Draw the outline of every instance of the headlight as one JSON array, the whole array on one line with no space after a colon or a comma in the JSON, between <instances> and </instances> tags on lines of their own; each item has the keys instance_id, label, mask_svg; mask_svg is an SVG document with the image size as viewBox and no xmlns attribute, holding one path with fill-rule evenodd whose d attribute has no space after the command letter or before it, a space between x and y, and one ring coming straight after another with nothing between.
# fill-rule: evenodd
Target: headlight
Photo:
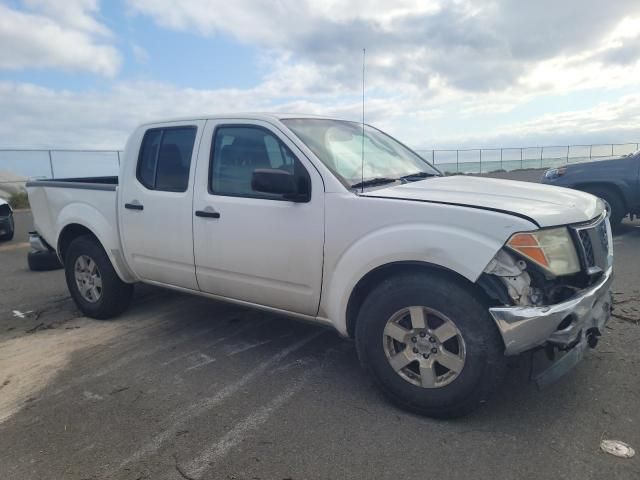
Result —
<instances>
[{"instance_id":1,"label":"headlight","mask_svg":"<svg viewBox=\"0 0 640 480\"><path fill-rule=\"evenodd\" d=\"M562 166L564 167L554 168L550 169L545 172L544 177L547 179L553 179L561 176L565 174L567 170L567 166Z\"/></svg>"},{"instance_id":2,"label":"headlight","mask_svg":"<svg viewBox=\"0 0 640 480\"><path fill-rule=\"evenodd\" d=\"M507 246L514 250L541 267L556 276L565 275L575 273L580 271L580 266L574 244L570 235L566 227L557 228L514 234L507 243Z\"/></svg>"}]
</instances>

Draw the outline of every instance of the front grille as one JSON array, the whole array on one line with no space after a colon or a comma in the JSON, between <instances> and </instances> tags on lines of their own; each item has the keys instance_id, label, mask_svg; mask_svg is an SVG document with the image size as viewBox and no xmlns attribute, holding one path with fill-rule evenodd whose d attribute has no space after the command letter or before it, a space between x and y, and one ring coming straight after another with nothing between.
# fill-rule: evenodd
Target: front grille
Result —
<instances>
[{"instance_id":1,"label":"front grille","mask_svg":"<svg viewBox=\"0 0 640 480\"><path fill-rule=\"evenodd\" d=\"M609 248L609 241L607 227L607 223L606 221L602 221L596 228L600 237L600 240L606 251L608 252Z\"/></svg>"},{"instance_id":2,"label":"front grille","mask_svg":"<svg viewBox=\"0 0 640 480\"><path fill-rule=\"evenodd\" d=\"M606 217L604 216L590 224L573 227L577 235L578 251L585 270L589 273L593 273L599 271L605 271L609 268L608 261L609 246L608 233L608 223Z\"/></svg>"},{"instance_id":3,"label":"front grille","mask_svg":"<svg viewBox=\"0 0 640 480\"><path fill-rule=\"evenodd\" d=\"M588 232L584 230L580 230L579 235L580 241L582 245L583 253L586 266L591 267L595 266L595 259L593 250L593 246Z\"/></svg>"}]
</instances>

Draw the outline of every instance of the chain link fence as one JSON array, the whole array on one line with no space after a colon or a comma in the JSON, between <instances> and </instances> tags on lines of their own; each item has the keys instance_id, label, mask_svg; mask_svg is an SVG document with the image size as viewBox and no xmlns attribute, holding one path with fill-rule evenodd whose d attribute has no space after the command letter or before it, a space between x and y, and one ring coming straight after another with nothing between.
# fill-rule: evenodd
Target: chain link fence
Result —
<instances>
[{"instance_id":1,"label":"chain link fence","mask_svg":"<svg viewBox=\"0 0 640 480\"><path fill-rule=\"evenodd\" d=\"M500 148L434 150L415 150L446 174L464 173L468 174L491 173L491 172L546 168L588 160L614 158L637 151L639 147L639 143L623 143L619 144L599 144L556 146ZM122 152L117 150L0 149L0 197L7 197L23 188L27 179L47 179L90 176L108 176L117 175Z\"/></svg>"},{"instance_id":2,"label":"chain link fence","mask_svg":"<svg viewBox=\"0 0 640 480\"><path fill-rule=\"evenodd\" d=\"M0 198L6 198L23 189L27 179L50 179L89 176L112 176L118 174L121 152L116 150L69 150L53 149L49 150L37 149L0 149Z\"/></svg>"},{"instance_id":3,"label":"chain link fence","mask_svg":"<svg viewBox=\"0 0 640 480\"><path fill-rule=\"evenodd\" d=\"M591 160L601 160L615 158L633 153L639 149L639 143L621 143L619 144L598 144L555 146L465 149L437 150L415 150L421 155L444 172L450 174L457 173L474 174L527 169L537 169L554 167L566 164Z\"/></svg>"}]
</instances>

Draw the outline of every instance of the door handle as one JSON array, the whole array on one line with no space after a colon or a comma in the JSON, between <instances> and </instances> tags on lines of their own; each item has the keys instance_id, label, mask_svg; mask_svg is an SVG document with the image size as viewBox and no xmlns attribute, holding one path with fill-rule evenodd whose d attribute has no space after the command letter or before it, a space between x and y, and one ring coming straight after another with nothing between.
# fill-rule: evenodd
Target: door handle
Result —
<instances>
[{"instance_id":1,"label":"door handle","mask_svg":"<svg viewBox=\"0 0 640 480\"><path fill-rule=\"evenodd\" d=\"M196 212L195 210L195 215L199 217L210 218L220 218L220 213L218 212L207 210L197 210Z\"/></svg>"},{"instance_id":2,"label":"door handle","mask_svg":"<svg viewBox=\"0 0 640 480\"><path fill-rule=\"evenodd\" d=\"M144 207L142 204L136 203L125 203L124 207L127 209L136 210L140 210L140 211L144 209Z\"/></svg>"}]
</instances>

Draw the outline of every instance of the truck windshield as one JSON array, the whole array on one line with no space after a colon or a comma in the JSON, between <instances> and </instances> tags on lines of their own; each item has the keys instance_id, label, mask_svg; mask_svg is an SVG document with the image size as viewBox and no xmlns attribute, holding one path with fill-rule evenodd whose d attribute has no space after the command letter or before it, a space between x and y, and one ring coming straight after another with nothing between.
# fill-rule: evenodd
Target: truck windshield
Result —
<instances>
[{"instance_id":1,"label":"truck windshield","mask_svg":"<svg viewBox=\"0 0 640 480\"><path fill-rule=\"evenodd\" d=\"M281 121L346 185L355 188L378 185L399 181L404 182L421 180L433 176L439 176L440 172L418 155L391 137L372 127L365 125L363 142L363 125L355 122L323 119L306 119L285 119Z\"/></svg>"}]
</instances>

